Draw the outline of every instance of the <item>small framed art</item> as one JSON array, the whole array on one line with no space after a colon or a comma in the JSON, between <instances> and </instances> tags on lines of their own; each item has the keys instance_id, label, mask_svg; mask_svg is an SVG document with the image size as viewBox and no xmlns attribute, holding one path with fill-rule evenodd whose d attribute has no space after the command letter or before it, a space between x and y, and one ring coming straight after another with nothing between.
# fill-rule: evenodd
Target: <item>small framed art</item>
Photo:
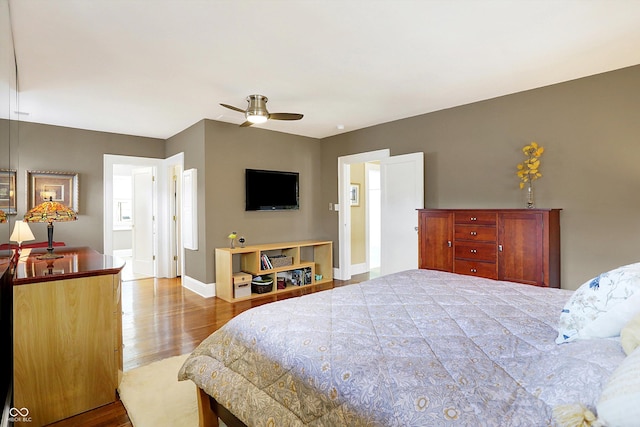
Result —
<instances>
[{"instance_id":1,"label":"small framed art","mask_svg":"<svg viewBox=\"0 0 640 427\"><path fill-rule=\"evenodd\" d=\"M28 196L27 211L45 201L51 200L63 204L78 213L78 174L76 173L41 171L27 171L27 198Z\"/></svg>"},{"instance_id":2,"label":"small framed art","mask_svg":"<svg viewBox=\"0 0 640 427\"><path fill-rule=\"evenodd\" d=\"M0 210L3 210L7 214L17 214L16 205L16 170L0 169Z\"/></svg>"},{"instance_id":3,"label":"small framed art","mask_svg":"<svg viewBox=\"0 0 640 427\"><path fill-rule=\"evenodd\" d=\"M359 206L360 204L360 185L358 184L351 184L350 187L350 205L353 206Z\"/></svg>"}]
</instances>

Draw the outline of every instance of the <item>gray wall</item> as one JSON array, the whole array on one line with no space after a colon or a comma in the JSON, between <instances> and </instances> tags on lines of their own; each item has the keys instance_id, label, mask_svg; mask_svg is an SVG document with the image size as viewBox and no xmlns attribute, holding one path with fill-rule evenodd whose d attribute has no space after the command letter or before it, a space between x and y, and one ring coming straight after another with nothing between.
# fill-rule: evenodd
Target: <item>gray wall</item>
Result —
<instances>
[{"instance_id":1,"label":"gray wall","mask_svg":"<svg viewBox=\"0 0 640 427\"><path fill-rule=\"evenodd\" d=\"M322 140L322 204L337 201L337 157L389 147L392 155L421 151L425 153L425 205L430 208L504 208L524 207L524 192L518 189L515 166L523 160L522 146L534 140L546 148L542 160L543 177L535 182L536 207L561 208L562 288L574 289L594 275L620 265L639 261L640 245L640 156L640 96L640 65L629 68L389 123ZM337 213L324 210L322 216L322 228L331 230L330 237L337 243L338 237ZM333 262L339 263L336 248Z\"/></svg>"},{"instance_id":2,"label":"gray wall","mask_svg":"<svg viewBox=\"0 0 640 427\"><path fill-rule=\"evenodd\" d=\"M199 243L197 251L186 251L186 274L204 283L215 283L215 248L229 245L227 237L232 230L247 239L247 244L252 244L326 238L327 234L318 229L319 194L317 185L322 179L320 173L320 157L321 143L316 139L303 137L256 128L240 128L236 125L208 120L204 120L168 140L166 155L170 156L185 151L185 169L198 168L198 199ZM244 208L245 199L244 172L246 168L292 171L300 172L300 209L296 211L262 212L246 212Z\"/></svg>"},{"instance_id":3,"label":"gray wall","mask_svg":"<svg viewBox=\"0 0 640 427\"><path fill-rule=\"evenodd\" d=\"M64 242L70 246L88 246L102 253L103 247L103 154L164 158L164 140L84 130L23 122L18 122L18 149L12 153L13 166L17 169L17 219L22 218L26 211L26 171L42 171L71 172L79 174L79 212L78 221L56 223L54 227L54 240ZM47 241L46 224L33 223L30 227L37 241Z\"/></svg>"}]
</instances>

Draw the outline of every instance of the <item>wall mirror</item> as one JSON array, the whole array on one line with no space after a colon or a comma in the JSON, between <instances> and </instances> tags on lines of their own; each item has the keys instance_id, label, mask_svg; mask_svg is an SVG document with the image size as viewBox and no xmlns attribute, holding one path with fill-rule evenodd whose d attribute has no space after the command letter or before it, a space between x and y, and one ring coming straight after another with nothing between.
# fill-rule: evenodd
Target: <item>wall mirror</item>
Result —
<instances>
[{"instance_id":1,"label":"wall mirror","mask_svg":"<svg viewBox=\"0 0 640 427\"><path fill-rule=\"evenodd\" d=\"M8 0L0 0L0 141L0 208L5 214L0 213L0 229L0 244L8 243L11 230L16 218L16 185L18 185L16 170L17 159L13 157L17 146L16 136L17 122L12 120L13 110L17 105L17 93L15 61Z\"/></svg>"}]
</instances>

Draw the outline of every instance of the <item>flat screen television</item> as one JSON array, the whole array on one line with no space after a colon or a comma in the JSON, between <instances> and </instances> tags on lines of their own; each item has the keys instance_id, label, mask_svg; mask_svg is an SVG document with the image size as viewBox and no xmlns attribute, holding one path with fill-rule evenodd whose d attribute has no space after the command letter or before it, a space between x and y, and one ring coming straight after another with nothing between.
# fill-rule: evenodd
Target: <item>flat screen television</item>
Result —
<instances>
[{"instance_id":1,"label":"flat screen television","mask_svg":"<svg viewBox=\"0 0 640 427\"><path fill-rule=\"evenodd\" d=\"M247 211L299 210L299 173L295 172L274 171L270 170L246 169L245 176L246 200L245 210Z\"/></svg>"}]
</instances>

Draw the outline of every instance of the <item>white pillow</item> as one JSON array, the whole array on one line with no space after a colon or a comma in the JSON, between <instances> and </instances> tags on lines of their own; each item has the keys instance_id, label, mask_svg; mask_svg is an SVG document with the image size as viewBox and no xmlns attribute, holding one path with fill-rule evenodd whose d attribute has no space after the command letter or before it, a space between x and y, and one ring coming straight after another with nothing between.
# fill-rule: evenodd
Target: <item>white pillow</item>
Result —
<instances>
[{"instance_id":1,"label":"white pillow","mask_svg":"<svg viewBox=\"0 0 640 427\"><path fill-rule=\"evenodd\" d=\"M640 423L640 347L637 347L630 355L626 357L610 377L604 389L596 406L598 420L608 427L637 427Z\"/></svg>"},{"instance_id":2,"label":"white pillow","mask_svg":"<svg viewBox=\"0 0 640 427\"><path fill-rule=\"evenodd\" d=\"M556 340L558 344L580 339L619 335L621 327L637 313L634 303L625 302L629 298L640 292L640 263L634 263L603 273L580 286L572 295L562 311L559 321L558 328L559 334ZM602 316L606 316L594 325L590 325ZM613 312L614 306L616 311L620 308L619 313Z\"/></svg>"},{"instance_id":3,"label":"white pillow","mask_svg":"<svg viewBox=\"0 0 640 427\"><path fill-rule=\"evenodd\" d=\"M640 315L637 315L625 325L622 329L620 334L621 338L621 344L624 350L627 355L631 354L640 344Z\"/></svg>"},{"instance_id":4,"label":"white pillow","mask_svg":"<svg viewBox=\"0 0 640 427\"><path fill-rule=\"evenodd\" d=\"M578 338L581 339L615 337L621 334L623 327L633 319L636 315L640 314L640 292L636 292L635 294L616 305L614 309L605 312L595 318L592 322L585 324L584 328L578 331Z\"/></svg>"}]
</instances>

